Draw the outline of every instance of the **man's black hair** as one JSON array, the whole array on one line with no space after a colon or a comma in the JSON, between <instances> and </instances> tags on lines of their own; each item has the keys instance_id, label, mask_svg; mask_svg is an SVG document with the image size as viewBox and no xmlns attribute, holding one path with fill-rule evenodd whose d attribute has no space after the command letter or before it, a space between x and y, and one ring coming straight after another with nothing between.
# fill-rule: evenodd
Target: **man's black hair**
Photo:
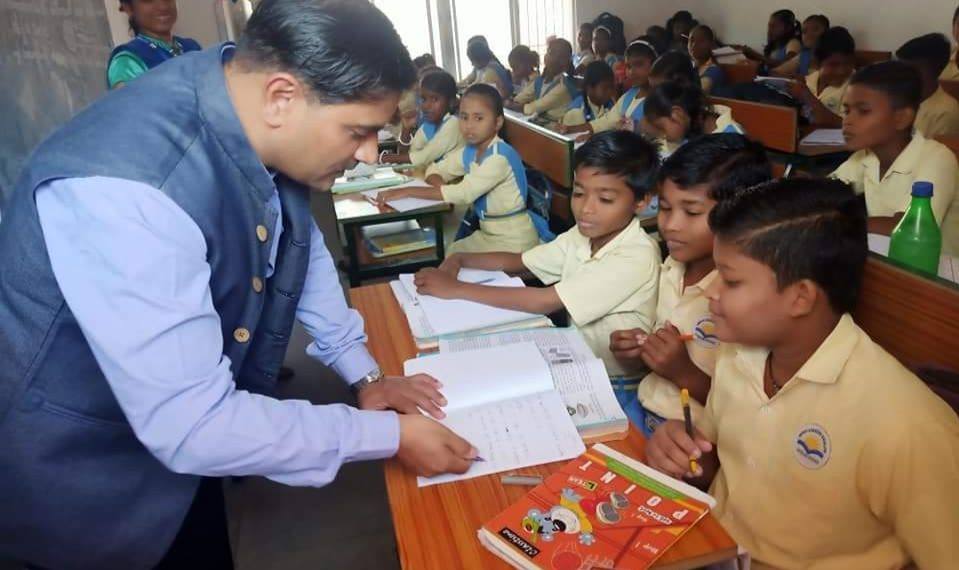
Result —
<instances>
[{"instance_id":1,"label":"man's black hair","mask_svg":"<svg viewBox=\"0 0 959 570\"><path fill-rule=\"evenodd\" d=\"M416 72L407 50L389 19L369 2L359 2L352 0L262 0L257 5L238 43L235 60L238 65L253 69L274 69L289 72L304 82L319 100L326 103L338 103L374 99L410 88L416 80Z\"/></svg>"},{"instance_id":2,"label":"man's black hair","mask_svg":"<svg viewBox=\"0 0 959 570\"><path fill-rule=\"evenodd\" d=\"M710 226L718 241L737 245L744 254L771 268L775 275L780 290L805 278L814 282L824 291L833 310L838 314L852 312L857 305L867 253L867 220L864 205L847 183L832 179L785 179L764 183L739 192L714 206L709 217Z\"/></svg>"},{"instance_id":3,"label":"man's black hair","mask_svg":"<svg viewBox=\"0 0 959 570\"><path fill-rule=\"evenodd\" d=\"M654 190L659 161L657 147L639 134L621 130L613 130L596 134L574 153L574 169L585 167L593 167L605 174L616 176L622 176L627 186L632 190L637 201L641 200Z\"/></svg>"}]
</instances>

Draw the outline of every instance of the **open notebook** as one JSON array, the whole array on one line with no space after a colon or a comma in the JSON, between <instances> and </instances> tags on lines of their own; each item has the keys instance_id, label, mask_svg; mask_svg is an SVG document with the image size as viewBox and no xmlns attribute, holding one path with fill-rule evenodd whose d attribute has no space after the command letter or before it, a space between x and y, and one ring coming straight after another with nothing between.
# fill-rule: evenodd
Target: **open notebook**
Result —
<instances>
[{"instance_id":1,"label":"open notebook","mask_svg":"<svg viewBox=\"0 0 959 570\"><path fill-rule=\"evenodd\" d=\"M433 206L443 204L443 200L434 200L410 197L386 201L388 205L399 212L406 212L414 210ZM421 180L413 179L398 185L363 191L363 195L372 200L375 200L380 192L390 190L405 188L430 188L432 187Z\"/></svg>"},{"instance_id":2,"label":"open notebook","mask_svg":"<svg viewBox=\"0 0 959 570\"><path fill-rule=\"evenodd\" d=\"M441 422L476 447L482 460L475 462L464 475L446 474L430 478L418 477L418 486L425 486L459 480L572 458L582 453L585 447L560 395L554 388L549 367L535 344L527 342L452 354L436 354L410 360L405 363L405 375L424 373L439 379L443 385L442 391L448 402L444 410L448 416Z\"/></svg>"},{"instance_id":3,"label":"open notebook","mask_svg":"<svg viewBox=\"0 0 959 570\"><path fill-rule=\"evenodd\" d=\"M440 339L439 349L441 354L461 354L486 348L532 342L546 361L556 390L560 393L567 410L582 438L591 443L625 438L628 433L628 420L617 401L602 361L594 355L577 328L544 328L474 336L456 339Z\"/></svg>"},{"instance_id":4,"label":"open notebook","mask_svg":"<svg viewBox=\"0 0 959 570\"><path fill-rule=\"evenodd\" d=\"M436 349L440 338L509 330L552 326L549 319L541 315L497 308L465 300L447 300L417 293L413 274L401 274L397 280L390 283L392 290L406 317L418 349L422 352ZM461 269L458 276L461 281L504 287L524 287L522 280L508 277L504 272L469 269Z\"/></svg>"}]
</instances>

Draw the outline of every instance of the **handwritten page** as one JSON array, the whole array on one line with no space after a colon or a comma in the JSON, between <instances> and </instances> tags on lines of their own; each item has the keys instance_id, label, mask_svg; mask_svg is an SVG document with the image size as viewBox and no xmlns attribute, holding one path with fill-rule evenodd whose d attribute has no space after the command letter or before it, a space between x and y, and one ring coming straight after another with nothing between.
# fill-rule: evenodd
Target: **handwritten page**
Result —
<instances>
[{"instance_id":1,"label":"handwritten page","mask_svg":"<svg viewBox=\"0 0 959 570\"><path fill-rule=\"evenodd\" d=\"M552 462L571 459L585 453L585 447L558 394L554 390L518 398L476 406L450 413L442 423L476 447L483 461L474 462L468 471L462 475L446 474L430 478L418 477L418 486L422 487L455 481Z\"/></svg>"}]
</instances>

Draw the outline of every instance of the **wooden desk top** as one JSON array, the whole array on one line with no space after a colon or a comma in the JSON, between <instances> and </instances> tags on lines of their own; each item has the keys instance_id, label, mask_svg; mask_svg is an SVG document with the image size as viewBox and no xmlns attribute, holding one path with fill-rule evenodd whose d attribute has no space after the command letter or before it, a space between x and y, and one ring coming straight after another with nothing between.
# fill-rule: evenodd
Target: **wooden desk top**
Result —
<instances>
[{"instance_id":1,"label":"wooden desk top","mask_svg":"<svg viewBox=\"0 0 959 570\"><path fill-rule=\"evenodd\" d=\"M497 475L419 489L414 476L394 460L385 463L385 475L401 565L407 570L438 569L484 569L509 567L479 544L476 532L487 521L528 492L530 487L502 486ZM364 317L370 350L387 375L402 375L404 361L415 356L415 346L403 314L387 283L350 289L351 303ZM656 568L671 569L694 568L734 557L737 546L713 517L707 516L663 556ZM607 445L635 458L642 458L645 442L641 434L632 427L628 438ZM565 461L518 471L546 476L561 467Z\"/></svg>"}]
</instances>

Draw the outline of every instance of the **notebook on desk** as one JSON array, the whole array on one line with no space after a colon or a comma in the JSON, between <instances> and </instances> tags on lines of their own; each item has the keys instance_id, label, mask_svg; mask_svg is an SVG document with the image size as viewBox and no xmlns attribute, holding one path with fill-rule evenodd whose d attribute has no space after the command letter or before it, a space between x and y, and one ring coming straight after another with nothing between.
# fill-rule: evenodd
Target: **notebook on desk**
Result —
<instances>
[{"instance_id":1,"label":"notebook on desk","mask_svg":"<svg viewBox=\"0 0 959 570\"><path fill-rule=\"evenodd\" d=\"M429 478L418 477L419 487L461 480L503 471L569 459L583 453L585 448L559 392L555 389L549 367L534 343L526 342L457 353L436 354L408 360L404 366L405 376L424 373L440 380L443 394L448 403L444 408L447 417L441 422L476 447L482 460L474 462L468 471L463 475L447 474Z\"/></svg>"},{"instance_id":2,"label":"notebook on desk","mask_svg":"<svg viewBox=\"0 0 959 570\"><path fill-rule=\"evenodd\" d=\"M582 438L589 443L622 439L628 435L628 420L616 398L603 362L595 356L578 330L574 328L543 328L537 329L478 335L455 339L442 339L439 343L440 354L459 354L496 347L510 346L532 342L547 363L554 386L561 396L568 412Z\"/></svg>"},{"instance_id":3,"label":"notebook on desk","mask_svg":"<svg viewBox=\"0 0 959 570\"><path fill-rule=\"evenodd\" d=\"M419 352L435 351L441 338L453 338L476 334L552 326L550 320L542 315L508 310L463 300L447 300L417 293L412 274L401 274L399 279L390 283L391 288L406 317ZM459 274L459 280L494 286L511 287L523 287L522 279L508 277L505 273L468 269L462 269Z\"/></svg>"}]
</instances>

